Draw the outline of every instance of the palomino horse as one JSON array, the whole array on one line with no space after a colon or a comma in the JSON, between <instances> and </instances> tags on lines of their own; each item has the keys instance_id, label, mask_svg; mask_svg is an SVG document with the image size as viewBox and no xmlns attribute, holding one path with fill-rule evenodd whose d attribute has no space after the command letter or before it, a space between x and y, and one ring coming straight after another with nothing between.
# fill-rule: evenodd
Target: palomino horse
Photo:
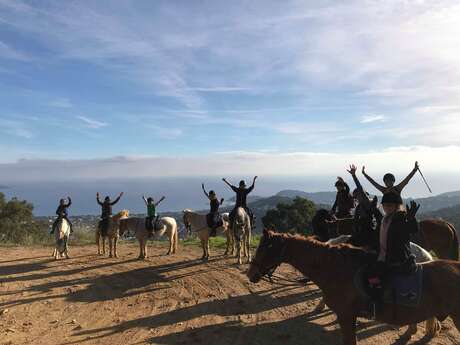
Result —
<instances>
[{"instance_id":1,"label":"palomino horse","mask_svg":"<svg viewBox=\"0 0 460 345\"><path fill-rule=\"evenodd\" d=\"M433 261L433 258L431 254L420 246L414 243L410 242L410 249L412 254L414 254L417 263L423 263ZM441 329L441 324L434 317L426 321L426 328L427 336L434 337ZM331 239L326 242L327 244L334 245L346 243L351 239L351 235L342 235L338 237ZM319 312L325 309L326 305L323 297L315 308L315 312ZM406 334L414 335L417 331L417 324L411 324Z\"/></svg>"},{"instance_id":2,"label":"palomino horse","mask_svg":"<svg viewBox=\"0 0 460 345\"><path fill-rule=\"evenodd\" d=\"M250 245L251 239L251 221L250 217L244 208L238 207L235 213L233 225L233 234L235 238L237 252L238 264L242 264L242 249L243 251L243 255L247 257L247 262L250 263L251 261Z\"/></svg>"},{"instance_id":3,"label":"palomino horse","mask_svg":"<svg viewBox=\"0 0 460 345\"><path fill-rule=\"evenodd\" d=\"M52 255L56 260L64 255L67 260L69 258L68 251L68 242L70 234L70 226L67 220L62 217L57 224L54 231L55 239L55 247Z\"/></svg>"},{"instance_id":4,"label":"palomino horse","mask_svg":"<svg viewBox=\"0 0 460 345\"><path fill-rule=\"evenodd\" d=\"M191 232L196 232L200 240L203 251L202 261L209 259L210 254L209 241L209 237L211 230L207 223L207 219L206 215L199 214L189 209L185 209L183 212L183 222L186 228ZM223 225L216 230L225 233L227 241L226 248L224 255L234 255L234 240L232 232L229 228L229 213L223 213L222 215Z\"/></svg>"},{"instance_id":5,"label":"palomino horse","mask_svg":"<svg viewBox=\"0 0 460 345\"><path fill-rule=\"evenodd\" d=\"M128 217L129 215L129 210L123 210L118 213L112 217L109 228L106 234L102 234L100 227L101 226L97 226L96 231L96 243L98 247L98 255L101 255L101 237L102 239L102 255L106 255L105 245L105 241L108 237L109 247L109 257L118 257L117 246L119 235L119 221Z\"/></svg>"},{"instance_id":6,"label":"palomino horse","mask_svg":"<svg viewBox=\"0 0 460 345\"><path fill-rule=\"evenodd\" d=\"M138 259L147 259L147 243L150 233L146 228L146 222L144 217L131 217L120 220L120 236L126 231L133 231L139 243L140 250ZM171 217L163 217L158 221L162 224L162 228L153 232L156 239L164 235L168 236L169 240L169 248L166 255L176 254L178 244L178 233L176 220Z\"/></svg>"},{"instance_id":7,"label":"palomino horse","mask_svg":"<svg viewBox=\"0 0 460 345\"><path fill-rule=\"evenodd\" d=\"M412 236L411 241L429 251L433 251L439 259L444 259L459 260L459 243L457 234L453 225L441 219L427 219L419 222L420 230L418 234ZM324 241L327 234L329 234L329 238L342 235L350 235L353 231L353 218L333 219L327 210L321 209L316 214L312 222L314 233L320 237Z\"/></svg>"},{"instance_id":8,"label":"palomino horse","mask_svg":"<svg viewBox=\"0 0 460 345\"><path fill-rule=\"evenodd\" d=\"M283 262L291 265L308 277L323 291L326 304L337 314L337 319L340 325L344 345L356 345L356 320L361 311L367 309L366 303L354 284L354 278L359 269L375 259L375 255L364 250L347 244L331 245L306 237L284 234L280 234L264 230L256 255L249 269L247 275L251 282L256 283L265 275L275 269ZM379 321L394 325L410 325L435 317L442 321L449 316L453 319L455 325L460 332L460 295L458 289L460 285L460 262L445 260L437 260L423 264L423 282L422 295L419 305L415 307L408 307L390 304L386 304L382 315L378 316Z\"/></svg>"}]
</instances>

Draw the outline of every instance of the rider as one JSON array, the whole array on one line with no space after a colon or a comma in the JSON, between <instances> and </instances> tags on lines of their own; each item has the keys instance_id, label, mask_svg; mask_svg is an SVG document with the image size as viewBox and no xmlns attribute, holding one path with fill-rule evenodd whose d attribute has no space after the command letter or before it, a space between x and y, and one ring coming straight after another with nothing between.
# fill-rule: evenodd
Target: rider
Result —
<instances>
[{"instance_id":1,"label":"rider","mask_svg":"<svg viewBox=\"0 0 460 345\"><path fill-rule=\"evenodd\" d=\"M381 223L382 215L377 207L377 196L370 200L369 195L363 188L356 175L356 167L353 163L347 171L351 174L357 188L353 191L353 197L359 202L355 209L353 231L350 243L356 246L368 246L374 248L378 248L378 231L380 223Z\"/></svg>"},{"instance_id":2,"label":"rider","mask_svg":"<svg viewBox=\"0 0 460 345\"><path fill-rule=\"evenodd\" d=\"M247 203L247 195L254 189L256 178L257 180L258 176L254 176L252 185L248 188L246 188L246 182L243 180L241 180L238 187L231 185L225 178L221 179L236 193L236 200L234 208L229 214L230 222L233 226L234 217L237 209L239 207L243 207L248 214L251 220L251 224L253 227L253 215L252 211L248 208Z\"/></svg>"},{"instance_id":3,"label":"rider","mask_svg":"<svg viewBox=\"0 0 460 345\"><path fill-rule=\"evenodd\" d=\"M52 226L52 230L51 230L50 234L53 234L60 219L64 219L68 222L70 229L70 233L74 232L73 231L73 226L71 222L68 217L67 209L71 206L72 202L70 197L66 197L68 201L67 204L65 199L60 199L59 205L56 211L56 213L58 216L56 220L54 222Z\"/></svg>"},{"instance_id":4,"label":"rider","mask_svg":"<svg viewBox=\"0 0 460 345\"><path fill-rule=\"evenodd\" d=\"M156 224L158 220L158 216L156 212L156 208L165 198L165 196L162 196L159 201L155 203L153 198L148 196L147 200L144 195L142 197L144 201L147 208L147 214L145 226L151 235L154 230L154 224Z\"/></svg>"},{"instance_id":5,"label":"rider","mask_svg":"<svg viewBox=\"0 0 460 345\"><path fill-rule=\"evenodd\" d=\"M404 188L409 182L415 174L419 168L418 162L416 161L413 169L406 178L397 185L394 185L396 180L394 175L390 173L384 175L383 179L385 186L380 185L375 181L368 175L367 175L365 171L365 167L362 168L362 173L371 184L383 194L392 193L399 195L401 195L401 193Z\"/></svg>"},{"instance_id":6,"label":"rider","mask_svg":"<svg viewBox=\"0 0 460 345\"><path fill-rule=\"evenodd\" d=\"M99 229L102 231L106 231L108 228L109 223L112 216L112 206L116 204L124 194L122 191L117 198L112 202L109 196L104 197L104 202L101 202L99 198L99 192L97 192L96 197L97 202L101 207L101 220L98 225Z\"/></svg>"},{"instance_id":7,"label":"rider","mask_svg":"<svg viewBox=\"0 0 460 345\"><path fill-rule=\"evenodd\" d=\"M382 221L379 237L379 247L378 256L376 262L371 265L368 275L368 281L372 292L374 303L374 307L373 314L376 315L377 311L382 305L383 285L386 274L390 272L406 273L407 274L415 271L415 258L410 251L410 234L418 233L418 224L416 218L416 214L420 206L413 201L407 206L407 210L404 208L402 199L400 195L395 193L385 193L382 199L382 205L385 215Z\"/></svg>"},{"instance_id":8,"label":"rider","mask_svg":"<svg viewBox=\"0 0 460 345\"><path fill-rule=\"evenodd\" d=\"M352 217L351 211L354 207L354 200L350 193L350 189L347 183L340 177L338 177L335 186L337 190L336 198L333 207L332 205L331 213L334 214L338 218L348 218Z\"/></svg>"},{"instance_id":9,"label":"rider","mask_svg":"<svg viewBox=\"0 0 460 345\"><path fill-rule=\"evenodd\" d=\"M210 236L215 238L216 234L217 228L222 225L222 220L220 219L219 208L224 202L224 198L221 198L220 203L217 197L215 192L212 190L207 193L205 189L204 183L202 183L202 187L203 191L206 196L210 201L210 211L207 215L207 223L211 230Z\"/></svg>"}]
</instances>

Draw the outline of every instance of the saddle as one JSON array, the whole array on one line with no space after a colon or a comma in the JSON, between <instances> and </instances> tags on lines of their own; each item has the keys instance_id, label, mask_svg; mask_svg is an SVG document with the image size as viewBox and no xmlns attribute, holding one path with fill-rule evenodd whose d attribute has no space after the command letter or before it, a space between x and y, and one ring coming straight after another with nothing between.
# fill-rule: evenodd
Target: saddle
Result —
<instances>
[{"instance_id":1,"label":"saddle","mask_svg":"<svg viewBox=\"0 0 460 345\"><path fill-rule=\"evenodd\" d=\"M210 213L206 215L207 225L210 228L217 228L223 225L223 220L221 215L217 213L215 214Z\"/></svg>"},{"instance_id":2,"label":"saddle","mask_svg":"<svg viewBox=\"0 0 460 345\"><path fill-rule=\"evenodd\" d=\"M422 295L423 283L423 264L416 264L415 269L408 273L407 272L403 273L399 271L391 272L385 276L383 290L383 304L394 304L407 307L417 307L420 303ZM364 299L368 302L372 302L371 289L367 280L366 267L361 267L356 273L354 279L354 285Z\"/></svg>"}]
</instances>

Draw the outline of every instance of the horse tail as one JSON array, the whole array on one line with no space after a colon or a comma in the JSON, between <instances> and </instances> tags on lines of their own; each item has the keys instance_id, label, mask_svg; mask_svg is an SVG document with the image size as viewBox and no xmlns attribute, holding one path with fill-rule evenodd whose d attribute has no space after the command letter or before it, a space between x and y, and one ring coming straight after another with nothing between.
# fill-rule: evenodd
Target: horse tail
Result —
<instances>
[{"instance_id":1,"label":"horse tail","mask_svg":"<svg viewBox=\"0 0 460 345\"><path fill-rule=\"evenodd\" d=\"M451 245L451 247L449 253L449 259L458 261L459 259L459 243L458 236L457 232L455 228L451 223L447 223L449 227L453 233L453 242Z\"/></svg>"}]
</instances>

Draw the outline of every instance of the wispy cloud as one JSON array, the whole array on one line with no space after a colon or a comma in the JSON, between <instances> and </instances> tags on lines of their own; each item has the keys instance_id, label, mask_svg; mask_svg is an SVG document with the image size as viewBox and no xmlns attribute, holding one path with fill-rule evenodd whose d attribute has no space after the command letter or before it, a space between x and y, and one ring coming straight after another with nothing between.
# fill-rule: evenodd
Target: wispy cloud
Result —
<instances>
[{"instance_id":1,"label":"wispy cloud","mask_svg":"<svg viewBox=\"0 0 460 345\"><path fill-rule=\"evenodd\" d=\"M13 60L26 61L30 59L25 54L18 51L14 49L5 43L1 41L0 42L0 59L11 59Z\"/></svg>"},{"instance_id":2,"label":"wispy cloud","mask_svg":"<svg viewBox=\"0 0 460 345\"><path fill-rule=\"evenodd\" d=\"M7 134L22 138L29 139L33 138L34 135L33 135L32 131L28 128L24 122L20 121L5 119L1 119L0 122L0 130Z\"/></svg>"},{"instance_id":3,"label":"wispy cloud","mask_svg":"<svg viewBox=\"0 0 460 345\"><path fill-rule=\"evenodd\" d=\"M53 107L62 108L72 108L73 106L72 102L67 98L59 98L50 102L49 105Z\"/></svg>"},{"instance_id":4,"label":"wispy cloud","mask_svg":"<svg viewBox=\"0 0 460 345\"><path fill-rule=\"evenodd\" d=\"M246 87L241 87L221 86L216 86L212 87L191 87L187 89L189 90L201 92L239 92L251 90L250 88Z\"/></svg>"},{"instance_id":5,"label":"wispy cloud","mask_svg":"<svg viewBox=\"0 0 460 345\"><path fill-rule=\"evenodd\" d=\"M365 124L377 122L385 122L387 118L383 115L365 115L361 117L360 122L360 123Z\"/></svg>"},{"instance_id":6,"label":"wispy cloud","mask_svg":"<svg viewBox=\"0 0 460 345\"><path fill-rule=\"evenodd\" d=\"M78 119L82 121L85 125L86 127L94 129L97 129L108 126L108 123L100 121L84 116L77 116Z\"/></svg>"}]
</instances>

